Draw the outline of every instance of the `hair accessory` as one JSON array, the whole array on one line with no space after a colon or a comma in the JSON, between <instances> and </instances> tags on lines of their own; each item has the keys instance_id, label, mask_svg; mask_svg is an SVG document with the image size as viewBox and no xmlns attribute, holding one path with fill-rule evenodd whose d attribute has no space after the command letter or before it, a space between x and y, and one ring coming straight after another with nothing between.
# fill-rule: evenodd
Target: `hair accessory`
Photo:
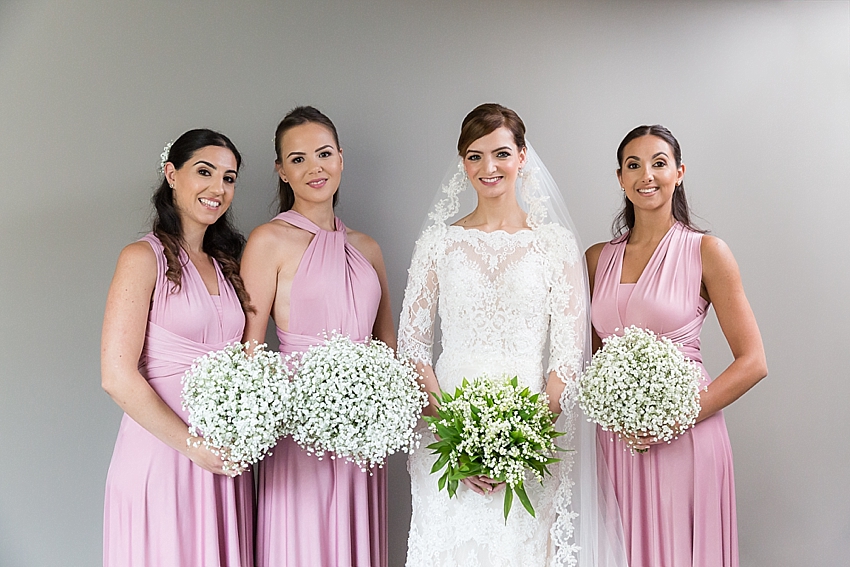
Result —
<instances>
[{"instance_id":1,"label":"hair accessory","mask_svg":"<svg viewBox=\"0 0 850 567\"><path fill-rule=\"evenodd\" d=\"M164 168L169 158L170 150L174 142L170 140L165 146L160 156L161 160L160 167L160 173L164 174Z\"/></svg>"}]
</instances>

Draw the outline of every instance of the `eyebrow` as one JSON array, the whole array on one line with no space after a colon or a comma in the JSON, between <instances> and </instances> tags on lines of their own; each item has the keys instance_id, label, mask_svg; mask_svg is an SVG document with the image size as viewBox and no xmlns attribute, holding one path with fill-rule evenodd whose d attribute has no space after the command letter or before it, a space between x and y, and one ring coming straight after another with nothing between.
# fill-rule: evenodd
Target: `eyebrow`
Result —
<instances>
[{"instance_id":1,"label":"eyebrow","mask_svg":"<svg viewBox=\"0 0 850 567\"><path fill-rule=\"evenodd\" d=\"M652 160L658 157L663 155L663 156L668 158L669 160L669 156L666 154L667 153L662 151L657 153L652 156ZM627 160L631 159L635 160L640 161L640 158L636 156L627 156L624 161Z\"/></svg>"},{"instance_id":2,"label":"eyebrow","mask_svg":"<svg viewBox=\"0 0 850 567\"><path fill-rule=\"evenodd\" d=\"M300 155L302 156L307 154L304 152L298 151L294 151L287 154L286 158L296 155ZM323 146L316 149L315 152L319 152L325 149L329 148L333 149L333 145L327 144Z\"/></svg>"},{"instance_id":3,"label":"eyebrow","mask_svg":"<svg viewBox=\"0 0 850 567\"><path fill-rule=\"evenodd\" d=\"M199 160L193 165L197 166L199 164L203 164L209 167L214 170L217 170L217 167L211 163L205 160ZM239 174L234 170L230 169L231 170L226 170L225 173Z\"/></svg>"},{"instance_id":4,"label":"eyebrow","mask_svg":"<svg viewBox=\"0 0 850 567\"><path fill-rule=\"evenodd\" d=\"M512 149L511 147L507 146L503 146L492 150L492 154L493 153L505 150L511 151ZM485 152L483 152L475 149L468 149L466 153L476 153L480 154Z\"/></svg>"}]
</instances>

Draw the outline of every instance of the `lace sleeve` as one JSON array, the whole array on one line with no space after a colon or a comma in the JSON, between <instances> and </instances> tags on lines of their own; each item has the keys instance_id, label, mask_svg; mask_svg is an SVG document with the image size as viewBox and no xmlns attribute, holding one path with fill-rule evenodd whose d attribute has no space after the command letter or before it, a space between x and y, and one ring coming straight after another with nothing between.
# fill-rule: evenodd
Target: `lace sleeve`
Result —
<instances>
[{"instance_id":1,"label":"lace sleeve","mask_svg":"<svg viewBox=\"0 0 850 567\"><path fill-rule=\"evenodd\" d=\"M554 371L566 385L564 396L574 399L578 377L583 369L586 357L589 353L588 288L584 263L575 238L571 232L561 227L554 227L547 235L547 256L549 260L550 278L549 310L550 318L550 351L548 372Z\"/></svg>"},{"instance_id":2,"label":"lace sleeve","mask_svg":"<svg viewBox=\"0 0 850 567\"><path fill-rule=\"evenodd\" d=\"M398 350L400 355L418 364L432 365L432 349L434 337L434 327L439 288L436 270L436 245L437 240L433 234L426 233L417 241L408 273L408 281L405 292L399 323Z\"/></svg>"}]
</instances>

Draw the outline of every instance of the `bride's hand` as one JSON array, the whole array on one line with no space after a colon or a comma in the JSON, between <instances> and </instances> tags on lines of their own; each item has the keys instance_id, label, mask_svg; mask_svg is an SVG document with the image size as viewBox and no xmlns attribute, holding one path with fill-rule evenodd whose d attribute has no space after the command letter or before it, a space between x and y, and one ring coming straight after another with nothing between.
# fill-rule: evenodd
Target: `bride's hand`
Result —
<instances>
[{"instance_id":1,"label":"bride's hand","mask_svg":"<svg viewBox=\"0 0 850 567\"><path fill-rule=\"evenodd\" d=\"M494 493L502 490L505 486L505 482L500 482L480 474L479 476L473 476L462 479L461 482L466 486L478 494L485 495Z\"/></svg>"}]
</instances>

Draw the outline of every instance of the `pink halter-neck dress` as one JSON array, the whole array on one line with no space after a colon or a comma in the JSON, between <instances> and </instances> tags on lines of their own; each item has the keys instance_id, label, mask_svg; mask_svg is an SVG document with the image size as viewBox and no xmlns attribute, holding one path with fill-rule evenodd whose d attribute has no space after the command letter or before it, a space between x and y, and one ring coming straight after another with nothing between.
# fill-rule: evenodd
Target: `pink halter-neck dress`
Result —
<instances>
[{"instance_id":1,"label":"pink halter-neck dress","mask_svg":"<svg viewBox=\"0 0 850 567\"><path fill-rule=\"evenodd\" d=\"M104 510L103 563L105 567L251 567L253 563L253 480L250 470L235 478L210 473L162 442L125 414L122 420L107 477ZM245 318L236 293L215 262L220 297L210 295L199 273L182 249L179 258L183 268L180 289L172 294L172 284L165 277L167 266L162 244L156 236L149 234L140 239L149 243L157 257L157 278L147 325L145 341L139 363L139 370L163 401L186 422L189 414L181 408L182 377L195 358L241 339Z\"/></svg>"},{"instance_id":2,"label":"pink halter-neck dress","mask_svg":"<svg viewBox=\"0 0 850 567\"><path fill-rule=\"evenodd\" d=\"M263 567L334 567L338 566L385 567L387 563L387 493L385 468L374 469L371 476L351 463L326 457L322 460L300 448L290 437L284 437L259 466L256 564ZM367 259L347 241L345 225L335 218L335 231L325 231L295 211L287 211L275 217L314 235L301 260L292 284L290 299L289 330L277 329L281 353L299 352L324 341L324 335L333 331L348 335L354 340L363 340L371 336L381 296L381 289L376 271Z\"/></svg>"},{"instance_id":3,"label":"pink halter-neck dress","mask_svg":"<svg viewBox=\"0 0 850 567\"><path fill-rule=\"evenodd\" d=\"M732 453L723 414L719 412L698 424L671 443L652 446L647 453L631 455L625 443L609 432L598 429L598 436L607 469L612 479L621 513L630 567L738 567L738 551ZM622 333L623 328L632 325L650 330L682 345L684 355L702 365L700 350L700 333L709 305L700 295L702 268L700 248L702 235L676 223L659 244L636 284L620 284L623 260L628 234L605 245L599 258L592 300L592 323L600 338ZM711 381L703 367L704 386Z\"/></svg>"}]
</instances>

